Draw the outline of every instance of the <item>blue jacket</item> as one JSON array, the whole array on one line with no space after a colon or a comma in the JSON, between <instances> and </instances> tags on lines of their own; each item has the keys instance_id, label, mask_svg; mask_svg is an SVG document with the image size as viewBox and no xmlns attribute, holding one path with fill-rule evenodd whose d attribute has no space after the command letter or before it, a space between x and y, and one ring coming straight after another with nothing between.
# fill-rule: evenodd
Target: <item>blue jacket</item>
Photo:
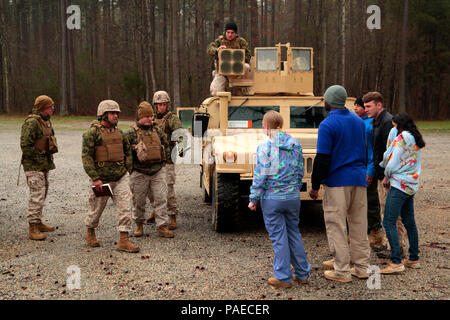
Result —
<instances>
[{"instance_id":1,"label":"blue jacket","mask_svg":"<svg viewBox=\"0 0 450 320\"><path fill-rule=\"evenodd\" d=\"M366 175L367 175L373 178L375 175L375 168L373 160L373 145L372 141L373 125L373 118L370 118L366 115L363 119L365 124L366 132L367 157L367 164Z\"/></svg>"}]
</instances>

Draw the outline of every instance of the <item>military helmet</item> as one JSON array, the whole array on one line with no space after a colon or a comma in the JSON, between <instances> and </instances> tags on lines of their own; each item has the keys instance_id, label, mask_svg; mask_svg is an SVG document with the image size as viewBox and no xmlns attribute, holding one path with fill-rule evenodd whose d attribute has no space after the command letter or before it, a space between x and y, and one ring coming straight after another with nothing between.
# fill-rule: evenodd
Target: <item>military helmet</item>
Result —
<instances>
[{"instance_id":1,"label":"military helmet","mask_svg":"<svg viewBox=\"0 0 450 320\"><path fill-rule=\"evenodd\" d=\"M121 112L120 109L119 105L116 101L112 100L104 100L99 103L97 111L97 116L100 117L106 112L110 111L117 112Z\"/></svg>"},{"instance_id":2,"label":"military helmet","mask_svg":"<svg viewBox=\"0 0 450 320\"><path fill-rule=\"evenodd\" d=\"M153 104L162 103L166 103L164 102L170 103L171 101L169 95L166 91L158 91L154 93L153 100Z\"/></svg>"}]
</instances>

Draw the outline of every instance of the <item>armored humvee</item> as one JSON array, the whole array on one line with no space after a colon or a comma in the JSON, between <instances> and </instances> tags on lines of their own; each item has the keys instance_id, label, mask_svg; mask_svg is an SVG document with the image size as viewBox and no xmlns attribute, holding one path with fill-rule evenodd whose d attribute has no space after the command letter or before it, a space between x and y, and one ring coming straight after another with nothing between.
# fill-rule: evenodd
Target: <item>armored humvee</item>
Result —
<instances>
[{"instance_id":1,"label":"armored humvee","mask_svg":"<svg viewBox=\"0 0 450 320\"><path fill-rule=\"evenodd\" d=\"M270 110L275 110L281 113L284 123L282 130L299 140L303 148L304 166L305 170L301 192L301 201L313 201L308 194L311 184L311 176L316 150L318 126L327 115L322 97L313 96L313 48L293 47L288 43L269 47L255 48L248 76L242 77L242 67L225 66L231 92L219 92L217 96L206 98L198 108L178 108L179 116L185 119L192 117L192 135L201 139L201 166L200 185L203 189L205 202L212 202L212 228L219 232L233 231L239 224L240 218L247 209L249 191L252 181L254 167L256 163L256 150L258 145L267 138L262 129L262 120L265 113ZM346 107L353 110L355 98L347 98ZM242 96L237 93L244 86L251 95ZM235 77L231 74L233 69L239 70ZM322 198L322 190L319 190L319 202ZM231 52L227 57L233 56Z\"/></svg>"}]
</instances>

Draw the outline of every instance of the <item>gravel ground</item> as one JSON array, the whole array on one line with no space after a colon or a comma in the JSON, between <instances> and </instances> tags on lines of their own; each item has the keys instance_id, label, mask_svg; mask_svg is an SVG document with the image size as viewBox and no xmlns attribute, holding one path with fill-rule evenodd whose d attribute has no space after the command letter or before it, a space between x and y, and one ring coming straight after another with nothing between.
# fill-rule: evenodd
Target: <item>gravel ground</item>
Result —
<instances>
[{"instance_id":1,"label":"gravel ground","mask_svg":"<svg viewBox=\"0 0 450 320\"><path fill-rule=\"evenodd\" d=\"M50 189L43 215L44 221L58 227L44 242L28 241L26 215L28 191L22 170L19 187L16 183L20 156L19 138L21 126L0 124L1 175L0 194L0 299L137 299L172 300L223 299L278 300L353 299L357 300L382 299L436 299L449 300L449 217L450 209L448 201L450 160L450 134L434 134L424 136L428 146L423 150L421 187L416 197L416 212L423 268L419 270L408 269L401 275L381 276L381 290L368 290L366 280L354 279L349 285L327 281L320 268L322 261L330 258L320 206L303 205L300 226L309 262L313 265L308 286L295 285L289 290L273 289L267 285L267 279L272 276L272 264L273 254L271 244L260 218L250 220L246 229L238 233L220 234L211 230L210 205L203 203L199 180L199 167L195 165L181 165L176 167L177 179L176 189L180 212L175 239L158 238L154 225L145 226L146 237L131 239L142 248L136 255L115 251L115 243L118 239L115 210L110 200L104 212L96 234L102 246L98 248L87 248L84 237L85 231L84 220L87 208L88 180L81 163L81 131L69 128L56 128L60 152L55 157L56 169L50 173ZM69 276L66 270L71 266L80 267L81 289L72 290L65 284ZM382 267L385 260L378 259L373 252L370 263Z\"/></svg>"}]
</instances>

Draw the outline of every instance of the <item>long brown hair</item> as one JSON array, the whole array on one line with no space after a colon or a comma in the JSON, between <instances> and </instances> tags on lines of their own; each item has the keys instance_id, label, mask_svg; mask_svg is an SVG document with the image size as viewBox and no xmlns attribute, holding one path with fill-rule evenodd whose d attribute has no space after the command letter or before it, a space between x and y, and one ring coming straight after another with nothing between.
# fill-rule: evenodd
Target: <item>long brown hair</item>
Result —
<instances>
[{"instance_id":1,"label":"long brown hair","mask_svg":"<svg viewBox=\"0 0 450 320\"><path fill-rule=\"evenodd\" d=\"M414 137L417 145L420 149L421 148L425 147L425 142L421 134L413 120L408 114L403 112L398 114L393 117L392 121L397 124L397 128L399 133L406 131L410 132Z\"/></svg>"}]
</instances>

